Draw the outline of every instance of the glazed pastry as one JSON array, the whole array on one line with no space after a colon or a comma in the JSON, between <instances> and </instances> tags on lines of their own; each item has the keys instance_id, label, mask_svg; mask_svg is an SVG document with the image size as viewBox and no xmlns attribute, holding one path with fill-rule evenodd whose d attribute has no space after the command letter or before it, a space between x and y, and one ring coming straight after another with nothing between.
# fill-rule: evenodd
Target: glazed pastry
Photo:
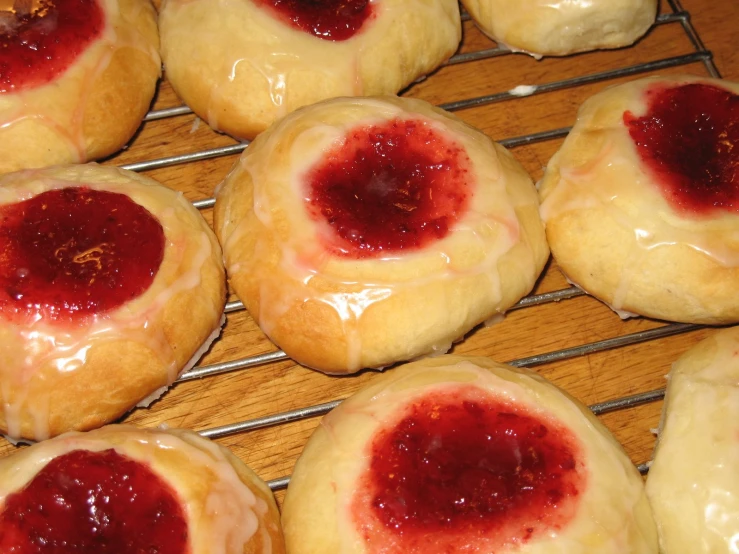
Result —
<instances>
[{"instance_id":1,"label":"glazed pastry","mask_svg":"<svg viewBox=\"0 0 739 554\"><path fill-rule=\"evenodd\" d=\"M304 108L286 118L253 141L217 192L214 219L231 284L263 331L296 362L330 373L350 373L365 367L381 367L422 355L443 352L476 325L501 314L531 290L548 256L535 190L526 172L504 148L454 117L421 101L391 97L335 99Z\"/></svg>"},{"instance_id":2,"label":"glazed pastry","mask_svg":"<svg viewBox=\"0 0 739 554\"><path fill-rule=\"evenodd\" d=\"M0 551L20 554L54 552L96 553L225 554L281 554L285 552L277 508L272 493L264 482L228 450L190 431L178 430L145 430L117 424L86 433L70 433L32 446L0 460Z\"/></svg>"},{"instance_id":3,"label":"glazed pastry","mask_svg":"<svg viewBox=\"0 0 739 554\"><path fill-rule=\"evenodd\" d=\"M148 0L0 0L0 174L20 169L96 160L118 151L134 135L150 105L161 69L155 11Z\"/></svg>"},{"instance_id":4,"label":"glazed pastry","mask_svg":"<svg viewBox=\"0 0 739 554\"><path fill-rule=\"evenodd\" d=\"M648 477L646 489L656 518L662 551L669 554L731 554L739 549L739 476L736 469L739 464L739 327L717 332L688 351L674 365L668 377L668 386L658 443Z\"/></svg>"},{"instance_id":5,"label":"glazed pastry","mask_svg":"<svg viewBox=\"0 0 739 554\"><path fill-rule=\"evenodd\" d=\"M462 4L481 30L495 41L515 51L522 51L538 57L547 56L559 56L600 49L611 49L630 45L643 36L654 23L657 13L657 0L501 0L462 0Z\"/></svg>"},{"instance_id":6,"label":"glazed pastry","mask_svg":"<svg viewBox=\"0 0 739 554\"><path fill-rule=\"evenodd\" d=\"M479 358L444 356L404 365L381 376L326 415L307 444L296 465L284 500L282 522L289 554L417 554L456 553L599 554L657 553L657 536L641 477L618 443L588 409L534 373Z\"/></svg>"},{"instance_id":7,"label":"glazed pastry","mask_svg":"<svg viewBox=\"0 0 739 554\"><path fill-rule=\"evenodd\" d=\"M319 2L302 2L295 0L164 0L160 14L162 53L168 79L185 103L214 129L242 139L250 139L296 108L334 97L394 94L436 68L455 52L461 39L459 7L456 0L331 0Z\"/></svg>"},{"instance_id":8,"label":"glazed pastry","mask_svg":"<svg viewBox=\"0 0 739 554\"><path fill-rule=\"evenodd\" d=\"M725 81L689 76L666 77L656 76L609 88L587 100L581 108L572 131L549 164L540 185L542 203L541 212L552 253L568 279L624 315L637 314L667 320L713 324L739 321L739 190L735 185L739 176L739 85Z\"/></svg>"},{"instance_id":9,"label":"glazed pastry","mask_svg":"<svg viewBox=\"0 0 739 554\"><path fill-rule=\"evenodd\" d=\"M220 249L210 228L185 197L147 178L111 167L81 165L15 172L0 178L0 250L3 256L0 272L0 428L11 437L41 440L71 429L86 430L113 420L152 395L161 394L219 333L225 298L225 279Z\"/></svg>"}]
</instances>

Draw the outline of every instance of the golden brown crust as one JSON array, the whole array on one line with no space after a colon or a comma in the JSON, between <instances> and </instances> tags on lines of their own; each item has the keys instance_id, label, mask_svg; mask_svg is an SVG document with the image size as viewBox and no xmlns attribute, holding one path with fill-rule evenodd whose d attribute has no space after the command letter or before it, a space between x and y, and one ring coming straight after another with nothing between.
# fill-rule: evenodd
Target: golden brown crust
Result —
<instances>
[{"instance_id":1,"label":"golden brown crust","mask_svg":"<svg viewBox=\"0 0 739 554\"><path fill-rule=\"evenodd\" d=\"M250 146L217 192L214 220L232 286L266 334L299 363L331 373L353 372L365 367L380 367L434 352L443 352L474 326L508 309L532 288L549 254L538 213L537 197L529 176L505 149L452 116L421 101L388 97L332 100L301 109L258 137ZM309 217L303 199L304 174L339 136L358 126L394 118L423 119L466 150L478 178L468 212L446 238L421 250L387 259L346 259L326 253L320 245L321 227Z\"/></svg>"},{"instance_id":2,"label":"golden brown crust","mask_svg":"<svg viewBox=\"0 0 739 554\"><path fill-rule=\"evenodd\" d=\"M52 187L84 185L126 194L150 211L163 225L166 243L164 259L151 286L140 296L85 328L56 328L39 324L27 328L0 322L0 396L6 409L0 412L0 429L15 437L41 439L70 430L88 430L115 419L158 390L167 387L205 343L212 339L220 326L226 291L220 247L206 222L182 195L140 175L110 167L87 166L66 166L8 174L0 180L0 204L16 202L21 194L26 198ZM44 356L32 355L37 341L53 341L61 346Z\"/></svg>"},{"instance_id":3,"label":"golden brown crust","mask_svg":"<svg viewBox=\"0 0 739 554\"><path fill-rule=\"evenodd\" d=\"M543 218L550 246L559 266L571 281L617 310L667 320L713 324L739 321L739 242L736 231L739 225L739 216L727 212L707 218L691 219L679 214L667 203L649 172L643 166L623 121L623 113L628 110L637 115L645 112L644 90L656 85L672 86L683 83L706 83L739 92L739 84L690 76L647 78L607 89L585 102L578 113L578 120L559 151L551 159L540 185Z\"/></svg>"},{"instance_id":4,"label":"golden brown crust","mask_svg":"<svg viewBox=\"0 0 739 554\"><path fill-rule=\"evenodd\" d=\"M657 12L657 0L568 0L564 1L538 0L462 0L463 5L483 32L498 42L516 51L522 51L537 56L560 56L591 50L617 48L630 45L647 32L654 22Z\"/></svg>"},{"instance_id":5,"label":"golden brown crust","mask_svg":"<svg viewBox=\"0 0 739 554\"><path fill-rule=\"evenodd\" d=\"M616 440L587 408L532 371L496 363L488 359L456 356L440 356L393 368L343 402L324 418L306 445L294 469L283 505L282 523L288 550L291 554L366 554L382 550L370 547L363 538L357 520L364 521L373 514L353 514L351 510L358 486L372 459L370 447L377 432L407 412L405 408L429 393L454 395L459 386L478 390L481 398L501 398L507 405L519 406L537 416L569 430L579 441L581 452L576 464L582 463L587 479L575 516L567 525L525 543L525 551L532 554L552 553L583 554L657 553L657 536L641 477ZM521 542L511 542L508 548L493 548L487 540L496 538L494 530L489 538L484 533L459 539L456 551L482 554L494 551L500 554L520 552ZM402 552L396 545L386 551ZM406 554L421 554L417 549Z\"/></svg>"},{"instance_id":6,"label":"golden brown crust","mask_svg":"<svg viewBox=\"0 0 739 554\"><path fill-rule=\"evenodd\" d=\"M284 554L285 550L276 502L267 485L247 466L225 448L190 431L179 429L142 429L121 425L111 425L86 433L69 433L24 449L0 461L0 499L23 488L50 460L74 450L80 449L94 451L113 449L120 454L144 464L174 489L182 503L189 529L190 554Z\"/></svg>"},{"instance_id":7,"label":"golden brown crust","mask_svg":"<svg viewBox=\"0 0 739 554\"><path fill-rule=\"evenodd\" d=\"M102 158L119 150L135 133L150 105L161 70L156 14L149 0L99 0L108 22L100 38L94 41L70 67L49 84L14 93L0 93L0 173L67 163L78 163Z\"/></svg>"},{"instance_id":8,"label":"golden brown crust","mask_svg":"<svg viewBox=\"0 0 739 554\"><path fill-rule=\"evenodd\" d=\"M343 96L394 94L418 78L432 71L453 54L461 38L459 9L456 0L382 0L371 3L377 14L355 37L344 41L326 41L287 26L250 0L214 3L208 0L166 0L160 11L162 54L169 81L187 105L213 128L237 137L251 139L276 120L299 107L329 98Z\"/></svg>"}]
</instances>

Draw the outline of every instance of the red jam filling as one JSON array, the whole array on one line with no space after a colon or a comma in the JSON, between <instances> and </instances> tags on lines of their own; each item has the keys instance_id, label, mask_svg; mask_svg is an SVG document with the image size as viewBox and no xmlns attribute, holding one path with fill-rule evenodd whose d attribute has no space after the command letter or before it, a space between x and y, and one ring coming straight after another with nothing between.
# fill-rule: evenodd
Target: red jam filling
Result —
<instances>
[{"instance_id":1,"label":"red jam filling","mask_svg":"<svg viewBox=\"0 0 739 554\"><path fill-rule=\"evenodd\" d=\"M91 43L101 35L105 26L105 16L97 0L15 0L11 6L0 10L0 92L13 92L43 85L50 82L72 65Z\"/></svg>"},{"instance_id":2,"label":"red jam filling","mask_svg":"<svg viewBox=\"0 0 739 554\"><path fill-rule=\"evenodd\" d=\"M623 118L642 161L648 168L668 202L678 211L687 215L708 215L716 211L739 212L739 96L720 88L704 84L689 84L675 87L654 87L646 92L648 111L642 118L625 111Z\"/></svg>"},{"instance_id":3,"label":"red jam filling","mask_svg":"<svg viewBox=\"0 0 739 554\"><path fill-rule=\"evenodd\" d=\"M573 518L580 495L586 486L577 440L567 429L516 406L491 398L480 399L480 393L461 390L428 395L408 408L400 420L376 433L370 447L370 467L361 480L353 505L353 517L371 550L396 553L457 552L477 552L484 540L484 552L522 543L560 530Z\"/></svg>"},{"instance_id":4,"label":"red jam filling","mask_svg":"<svg viewBox=\"0 0 739 554\"><path fill-rule=\"evenodd\" d=\"M270 9L280 20L296 29L325 40L336 41L348 40L357 34L364 24L375 16L375 11L369 0L255 0L256 4Z\"/></svg>"},{"instance_id":5,"label":"red jam filling","mask_svg":"<svg viewBox=\"0 0 739 554\"><path fill-rule=\"evenodd\" d=\"M469 159L464 149L425 122L412 120L393 120L382 124L357 128L349 133L343 142L325 155L325 159L308 173L308 209L314 220L326 222L332 230L330 236L324 238L328 250L337 255L355 258L377 257L402 251L419 249L446 236L454 224L466 213L473 191L473 180Z\"/></svg>"},{"instance_id":6,"label":"red jam filling","mask_svg":"<svg viewBox=\"0 0 739 554\"><path fill-rule=\"evenodd\" d=\"M182 506L174 490L146 466L110 450L99 452L76 450L56 458L49 462L24 489L7 497L0 518L0 552L19 554L184 554L188 553L188 527Z\"/></svg>"},{"instance_id":7,"label":"red jam filling","mask_svg":"<svg viewBox=\"0 0 739 554\"><path fill-rule=\"evenodd\" d=\"M21 322L39 319L62 322L83 321L93 315L110 311L139 296L151 285L164 256L165 240L162 225L146 209L135 203L127 195L79 187L54 190L42 193L28 200L0 207L0 298L0 314L7 319Z\"/></svg>"}]
</instances>

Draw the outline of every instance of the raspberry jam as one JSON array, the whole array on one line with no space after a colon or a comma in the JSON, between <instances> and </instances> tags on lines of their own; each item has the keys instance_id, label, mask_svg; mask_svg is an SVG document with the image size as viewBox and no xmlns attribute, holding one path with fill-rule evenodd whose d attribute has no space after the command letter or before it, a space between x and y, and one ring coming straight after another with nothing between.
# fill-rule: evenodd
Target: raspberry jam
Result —
<instances>
[{"instance_id":1,"label":"raspberry jam","mask_svg":"<svg viewBox=\"0 0 739 554\"><path fill-rule=\"evenodd\" d=\"M379 257L388 254L417 249L447 236L452 226L466 213L473 191L474 180L470 168L471 163L464 149L423 121L409 120L393 120L382 124L357 128L349 133L341 144L326 154L323 160L307 174L309 212L315 220L327 222L333 232L326 240L325 247L334 254L355 258Z\"/></svg>"},{"instance_id":2,"label":"raspberry jam","mask_svg":"<svg viewBox=\"0 0 739 554\"><path fill-rule=\"evenodd\" d=\"M63 322L83 321L88 317L115 309L142 294L151 284L163 259L165 244L163 228L157 219L126 195L78 187L53 190L42 193L28 200L0 207L0 254L4 262L0 265L0 314L7 319L20 322L40 319Z\"/></svg>"},{"instance_id":3,"label":"raspberry jam","mask_svg":"<svg viewBox=\"0 0 739 554\"><path fill-rule=\"evenodd\" d=\"M92 42L101 35L105 26L105 16L97 0L14 0L4 0L13 6L0 8L0 92L14 92L47 84L71 66Z\"/></svg>"},{"instance_id":4,"label":"raspberry jam","mask_svg":"<svg viewBox=\"0 0 739 554\"><path fill-rule=\"evenodd\" d=\"M674 87L654 86L646 92L647 112L642 118L625 111L623 118L641 159L659 185L667 201L679 212L692 216L708 215L717 211L739 212L739 96L720 88L704 84L689 84Z\"/></svg>"},{"instance_id":5,"label":"raspberry jam","mask_svg":"<svg viewBox=\"0 0 739 554\"><path fill-rule=\"evenodd\" d=\"M410 406L399 420L376 433L368 453L371 460L368 471L363 475L352 506L354 519L370 550L392 553L477 552L477 540L485 542L480 552L497 551L505 546L520 544L562 529L573 518L580 495L586 484L577 440L568 430L551 421L546 421L522 408L491 398L480 399L479 391L462 390L430 394Z\"/></svg>"},{"instance_id":6,"label":"raspberry jam","mask_svg":"<svg viewBox=\"0 0 739 554\"><path fill-rule=\"evenodd\" d=\"M46 465L25 488L7 497L0 518L0 552L18 554L188 554L188 527L182 506L174 490L146 466L110 450L99 452L77 450L55 458Z\"/></svg>"},{"instance_id":7,"label":"raspberry jam","mask_svg":"<svg viewBox=\"0 0 739 554\"><path fill-rule=\"evenodd\" d=\"M373 18L375 11L369 0L254 0L256 5L265 7L271 11L283 22L299 30L325 40L334 41L342 41L350 39L357 34L365 23Z\"/></svg>"}]
</instances>

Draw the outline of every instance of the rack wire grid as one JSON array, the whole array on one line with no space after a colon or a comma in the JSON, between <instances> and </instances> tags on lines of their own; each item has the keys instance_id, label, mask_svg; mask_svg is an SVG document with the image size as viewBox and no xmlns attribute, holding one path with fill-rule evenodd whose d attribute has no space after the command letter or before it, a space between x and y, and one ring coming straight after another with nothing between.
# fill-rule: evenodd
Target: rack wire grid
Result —
<instances>
[{"instance_id":1,"label":"rack wire grid","mask_svg":"<svg viewBox=\"0 0 739 554\"><path fill-rule=\"evenodd\" d=\"M632 77L669 68L701 62L710 76L720 79L720 74L714 63L712 53L706 49L687 12L682 7L679 0L668 0L671 12L658 15L655 25L680 25L696 51L691 53L575 77L527 86L531 94L539 94L626 77ZM548 363L665 337L698 329L700 325L673 323L653 329L509 361L509 365L531 368ZM341 403L341 398L329 402L198 431L201 435L211 439L324 415ZM248 146L248 141L236 144L174 156L128 164L120 167L134 171L144 171L181 164L193 163L209 158L241 154ZM288 355L279 350L273 352L215 364L198 366L182 374L177 382L192 380L228 372L242 370L285 359ZM661 388L594 404L588 407L596 415L663 399L665 390ZM514 100L523 95L515 89L482 96L439 104L440 108L453 112L467 108L483 106L507 100ZM524 309L531 306L564 300L585 294L579 288L571 287L564 289L526 297L511 309ZM511 148L535 142L558 139L566 136L571 127L546 130L498 140L504 146ZM454 55L446 64L465 64L495 57L517 55L505 47L496 45L492 42L489 48ZM193 113L186 105L148 112L145 122ZM267 481L273 491L284 489L289 483L289 476ZM199 209L213 208L214 198L208 198L192 202ZM228 302L225 308L226 314L245 309L240 301ZM637 466L642 474L648 472L648 461ZM469 20L469 16L463 11L463 21Z\"/></svg>"},{"instance_id":2,"label":"rack wire grid","mask_svg":"<svg viewBox=\"0 0 739 554\"><path fill-rule=\"evenodd\" d=\"M517 101L521 96L540 95L575 87L609 82L621 78L631 78L647 73L699 63L710 76L719 78L720 74L713 61L712 53L706 49L688 14L677 0L668 0L654 26L679 26L691 45L691 52L684 54L562 79L528 85L524 95L518 88L439 104L439 107L453 112L508 101ZM689 332L701 327L689 324L664 324L653 328L508 361L511 365L532 367ZM340 403L343 398L337 398L331 401L198 431L201 435L211 438L220 438L324 415ZM236 158L249 144L235 142L224 146L177 155L124 164L120 167L135 171L147 171L200 162L213 158L228 157ZM269 353L237 358L224 362L197 366L181 375L178 383L215 376L223 373L249 370L257 371L266 365L285 360L287 355L278 350ZM657 401L663 398L665 389L654 389L591 405L590 409L597 415ZM521 56L487 39L488 47L457 54L448 61L446 65L471 64L492 58L508 56ZM530 295L519 302L512 310L526 310L536 306L568 300L585 294L574 286L563 289ZM562 139L569 132L569 127L542 130L524 135L496 139L510 149L534 143ZM147 114L144 126L160 120L180 117L193 114L187 106L178 106L172 108L153 110ZM287 487L289 475L268 481L270 488L276 491ZM245 310L243 304L237 300L227 303L225 310L227 315ZM212 197L194 201L195 206L202 210L210 209L214 204ZM648 462L637 466L642 473L648 472ZM463 13L464 25L471 26L468 16Z\"/></svg>"}]
</instances>

